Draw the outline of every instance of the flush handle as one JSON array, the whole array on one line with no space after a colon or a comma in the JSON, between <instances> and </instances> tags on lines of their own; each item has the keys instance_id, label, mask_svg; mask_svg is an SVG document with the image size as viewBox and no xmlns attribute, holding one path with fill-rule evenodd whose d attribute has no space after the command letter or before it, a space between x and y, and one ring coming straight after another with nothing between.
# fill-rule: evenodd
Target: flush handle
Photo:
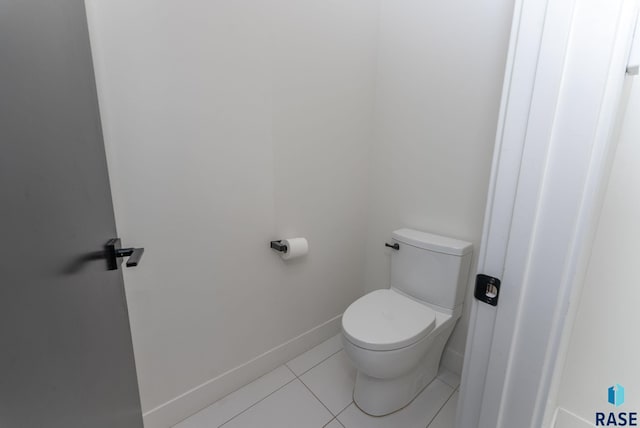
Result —
<instances>
[{"instance_id":1,"label":"flush handle","mask_svg":"<svg viewBox=\"0 0 640 428\"><path fill-rule=\"evenodd\" d=\"M399 250L400 247L398 243L391 244L387 243L385 243L385 247L387 247L391 248L395 250Z\"/></svg>"}]
</instances>

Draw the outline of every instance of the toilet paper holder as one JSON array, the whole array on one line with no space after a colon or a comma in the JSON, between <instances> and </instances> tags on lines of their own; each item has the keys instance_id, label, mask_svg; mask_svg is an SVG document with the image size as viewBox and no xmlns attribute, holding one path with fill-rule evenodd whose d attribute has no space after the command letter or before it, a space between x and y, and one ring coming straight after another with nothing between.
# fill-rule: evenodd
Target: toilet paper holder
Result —
<instances>
[{"instance_id":1,"label":"toilet paper holder","mask_svg":"<svg viewBox=\"0 0 640 428\"><path fill-rule=\"evenodd\" d=\"M289 250L288 249L287 245L282 243L281 240L275 240L270 242L270 248L276 250L276 251L285 253Z\"/></svg>"}]
</instances>

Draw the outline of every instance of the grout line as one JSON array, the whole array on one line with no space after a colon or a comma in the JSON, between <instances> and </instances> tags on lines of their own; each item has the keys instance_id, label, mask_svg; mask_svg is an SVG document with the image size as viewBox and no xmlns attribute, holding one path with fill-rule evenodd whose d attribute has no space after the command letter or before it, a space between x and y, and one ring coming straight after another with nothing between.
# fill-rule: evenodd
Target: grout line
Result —
<instances>
[{"instance_id":1,"label":"grout line","mask_svg":"<svg viewBox=\"0 0 640 428\"><path fill-rule=\"evenodd\" d=\"M333 417L334 418L336 417L330 409L323 403L309 387L309 386L306 385L302 379L298 379L313 396L313 397L317 399L320 403Z\"/></svg>"},{"instance_id":2,"label":"grout line","mask_svg":"<svg viewBox=\"0 0 640 428\"><path fill-rule=\"evenodd\" d=\"M293 374L296 375L298 377L302 376L311 370L324 362L338 353L343 350L342 346L338 351L336 351L322 360L300 374L301 375ZM287 366L292 372L294 371L292 369Z\"/></svg>"},{"instance_id":3,"label":"grout line","mask_svg":"<svg viewBox=\"0 0 640 428\"><path fill-rule=\"evenodd\" d=\"M267 395L255 403L238 413L226 421L219 425L218 424L218 428L221 427L245 412L258 404L267 398L286 386L295 381L300 379L296 377L278 388Z\"/></svg>"},{"instance_id":4,"label":"grout line","mask_svg":"<svg viewBox=\"0 0 640 428\"><path fill-rule=\"evenodd\" d=\"M332 357L338 353L343 350L342 346L339 350L331 354L299 375L298 375L289 367L287 363L282 364L294 375L294 379L291 380L278 388L243 410L221 424L217 427L221 427L256 405L273 394L286 386L290 383L298 379L311 393L329 412L334 418L327 423L330 423L333 419L337 419L336 417L313 392L299 377L302 376L325 361Z\"/></svg>"},{"instance_id":5,"label":"grout line","mask_svg":"<svg viewBox=\"0 0 640 428\"><path fill-rule=\"evenodd\" d=\"M457 388L453 388L452 391L447 399L432 418L431 419L426 426L426 428L430 428L429 427L437 417L446 405L452 398L457 390ZM446 385L449 386L446 382L442 382Z\"/></svg>"},{"instance_id":6,"label":"grout line","mask_svg":"<svg viewBox=\"0 0 640 428\"><path fill-rule=\"evenodd\" d=\"M354 405L353 399L346 407L339 412L338 413L335 418L341 426L345 427L345 426L338 418L341 414L345 412L353 403Z\"/></svg>"},{"instance_id":7,"label":"grout line","mask_svg":"<svg viewBox=\"0 0 640 428\"><path fill-rule=\"evenodd\" d=\"M322 428L324 428L328 426L329 424L335 420L335 417L332 419L324 425L323 426Z\"/></svg>"},{"instance_id":8,"label":"grout line","mask_svg":"<svg viewBox=\"0 0 640 428\"><path fill-rule=\"evenodd\" d=\"M339 350L333 353L325 358L321 361L311 367L303 372L298 377L302 376L305 374L318 366L344 349L340 348Z\"/></svg>"},{"instance_id":9,"label":"grout line","mask_svg":"<svg viewBox=\"0 0 640 428\"><path fill-rule=\"evenodd\" d=\"M336 421L340 426L344 427L344 425L336 418L338 417L333 417L335 418L331 419L328 423L323 426L323 428L327 427L330 424L334 421Z\"/></svg>"},{"instance_id":10,"label":"grout line","mask_svg":"<svg viewBox=\"0 0 640 428\"><path fill-rule=\"evenodd\" d=\"M341 410L336 414L336 418L349 407L350 407L352 403L353 405L353 401L350 401L349 404L348 404ZM339 420L338 422L340 422Z\"/></svg>"},{"instance_id":11,"label":"grout line","mask_svg":"<svg viewBox=\"0 0 640 428\"><path fill-rule=\"evenodd\" d=\"M289 366L285 363L286 364L282 364L290 371L291 374L292 372L293 376L297 378L298 377Z\"/></svg>"}]
</instances>

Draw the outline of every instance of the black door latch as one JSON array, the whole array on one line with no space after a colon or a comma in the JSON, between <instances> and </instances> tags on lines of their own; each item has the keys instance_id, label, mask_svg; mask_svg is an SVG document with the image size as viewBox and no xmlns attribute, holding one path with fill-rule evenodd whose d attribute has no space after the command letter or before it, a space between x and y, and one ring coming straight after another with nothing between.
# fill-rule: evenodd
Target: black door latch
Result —
<instances>
[{"instance_id":1,"label":"black door latch","mask_svg":"<svg viewBox=\"0 0 640 428\"><path fill-rule=\"evenodd\" d=\"M501 282L500 279L479 273L476 277L475 292L474 294L475 298L488 304L493 306L497 306Z\"/></svg>"}]
</instances>

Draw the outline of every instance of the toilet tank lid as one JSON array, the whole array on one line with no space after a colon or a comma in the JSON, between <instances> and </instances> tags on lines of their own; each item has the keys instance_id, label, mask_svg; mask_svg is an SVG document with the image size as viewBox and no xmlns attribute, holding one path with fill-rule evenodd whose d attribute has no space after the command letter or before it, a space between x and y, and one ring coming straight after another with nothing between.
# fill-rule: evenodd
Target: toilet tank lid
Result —
<instances>
[{"instance_id":1,"label":"toilet tank lid","mask_svg":"<svg viewBox=\"0 0 640 428\"><path fill-rule=\"evenodd\" d=\"M468 242L429 233L428 233L405 228L394 231L392 234L393 239L400 242L420 248L441 253L460 256L470 253L472 250L472 244Z\"/></svg>"}]
</instances>

